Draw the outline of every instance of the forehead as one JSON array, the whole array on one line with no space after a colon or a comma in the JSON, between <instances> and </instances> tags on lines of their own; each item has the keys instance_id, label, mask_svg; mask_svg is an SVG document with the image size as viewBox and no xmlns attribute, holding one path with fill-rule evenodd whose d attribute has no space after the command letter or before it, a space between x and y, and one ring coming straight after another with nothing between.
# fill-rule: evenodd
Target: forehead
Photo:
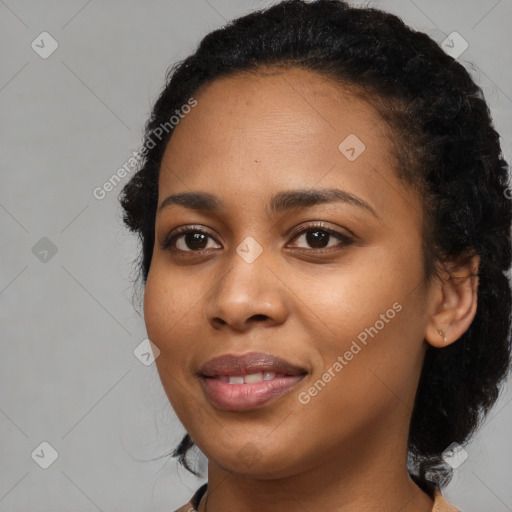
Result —
<instances>
[{"instance_id":1,"label":"forehead","mask_svg":"<svg viewBox=\"0 0 512 512\"><path fill-rule=\"evenodd\" d=\"M386 125L372 106L342 85L314 72L295 68L244 73L215 80L194 95L197 105L181 119L168 144L162 161L159 186L160 196L198 189L208 189L219 195L226 195L239 199L241 189L246 196L268 195L270 189L308 188L347 185L348 189L361 195L371 196L381 189L384 182L395 179L391 135ZM395 188L402 184L394 183Z\"/></svg>"},{"instance_id":2,"label":"forehead","mask_svg":"<svg viewBox=\"0 0 512 512\"><path fill-rule=\"evenodd\" d=\"M218 79L209 84L196 95L198 105L175 130L169 146L177 146L186 138L190 144L196 144L199 152L206 146L210 152L218 145L220 154L225 154L225 145L231 145L243 139L243 145L249 153L254 146L259 152L264 144L268 151L278 148L299 151L325 148L344 135L357 132L361 140L376 132L378 127L383 133L384 124L373 108L344 86L314 72L293 68L239 74ZM188 156L193 158L197 153Z\"/></svg>"}]
</instances>

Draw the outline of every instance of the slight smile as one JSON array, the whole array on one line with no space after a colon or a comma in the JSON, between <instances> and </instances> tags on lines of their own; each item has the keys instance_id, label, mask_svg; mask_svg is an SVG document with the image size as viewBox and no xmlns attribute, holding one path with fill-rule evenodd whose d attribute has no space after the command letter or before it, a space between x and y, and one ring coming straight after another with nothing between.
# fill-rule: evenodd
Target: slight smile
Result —
<instances>
[{"instance_id":1,"label":"slight smile","mask_svg":"<svg viewBox=\"0 0 512 512\"><path fill-rule=\"evenodd\" d=\"M267 353L252 352L240 355L228 354L214 358L203 365L199 373L203 390L208 400L216 407L224 410L235 411L245 411L263 407L292 390L302 381L308 372L303 368L296 366L281 358Z\"/></svg>"}]
</instances>

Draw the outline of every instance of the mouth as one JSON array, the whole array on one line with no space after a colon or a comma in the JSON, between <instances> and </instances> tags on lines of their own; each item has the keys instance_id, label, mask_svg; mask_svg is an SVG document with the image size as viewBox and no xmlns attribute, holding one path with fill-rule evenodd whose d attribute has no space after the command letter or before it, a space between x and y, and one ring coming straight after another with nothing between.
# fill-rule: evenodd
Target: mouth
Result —
<instances>
[{"instance_id":1,"label":"mouth","mask_svg":"<svg viewBox=\"0 0 512 512\"><path fill-rule=\"evenodd\" d=\"M281 358L266 353L253 352L240 355L229 354L215 358L207 362L201 369L199 373L203 389L208 400L216 407L224 410L235 411L245 411L263 407L289 392L299 384L308 372L303 368L297 366Z\"/></svg>"}]
</instances>

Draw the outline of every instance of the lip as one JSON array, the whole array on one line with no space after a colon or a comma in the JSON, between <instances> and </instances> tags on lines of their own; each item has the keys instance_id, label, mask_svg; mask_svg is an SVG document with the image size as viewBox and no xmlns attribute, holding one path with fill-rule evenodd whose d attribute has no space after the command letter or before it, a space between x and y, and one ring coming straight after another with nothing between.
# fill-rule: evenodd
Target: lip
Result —
<instances>
[{"instance_id":1,"label":"lip","mask_svg":"<svg viewBox=\"0 0 512 512\"><path fill-rule=\"evenodd\" d=\"M291 376L303 374L307 371L281 358L268 353L256 352L251 352L239 355L233 354L228 354L216 357L210 360L202 366L199 372L201 376L210 377L214 377L223 375L232 376L249 374L261 371L271 371L277 373L282 373Z\"/></svg>"},{"instance_id":2,"label":"lip","mask_svg":"<svg viewBox=\"0 0 512 512\"><path fill-rule=\"evenodd\" d=\"M245 411L262 407L276 400L296 387L303 379L307 373L305 369L297 366L281 358L268 353L252 352L239 355L233 354L227 354L211 359L201 367L199 374L202 386L208 400L215 406L223 410L236 411ZM221 377L244 376L261 372L273 372L278 375L272 379L254 383L232 384L219 379Z\"/></svg>"}]
</instances>

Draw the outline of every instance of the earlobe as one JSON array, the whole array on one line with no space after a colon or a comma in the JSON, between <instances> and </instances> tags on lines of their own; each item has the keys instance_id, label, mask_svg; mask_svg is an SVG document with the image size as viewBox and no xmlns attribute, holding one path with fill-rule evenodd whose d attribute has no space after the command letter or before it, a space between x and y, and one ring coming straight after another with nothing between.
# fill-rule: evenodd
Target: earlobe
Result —
<instances>
[{"instance_id":1,"label":"earlobe","mask_svg":"<svg viewBox=\"0 0 512 512\"><path fill-rule=\"evenodd\" d=\"M458 265L454 268L447 268L445 273L436 284L438 287L437 302L434 306L434 312L428 320L425 336L425 340L434 347L441 348L451 344L461 337L471 324L476 314L478 291L478 275L479 257L475 256L469 262L462 266Z\"/></svg>"}]
</instances>

